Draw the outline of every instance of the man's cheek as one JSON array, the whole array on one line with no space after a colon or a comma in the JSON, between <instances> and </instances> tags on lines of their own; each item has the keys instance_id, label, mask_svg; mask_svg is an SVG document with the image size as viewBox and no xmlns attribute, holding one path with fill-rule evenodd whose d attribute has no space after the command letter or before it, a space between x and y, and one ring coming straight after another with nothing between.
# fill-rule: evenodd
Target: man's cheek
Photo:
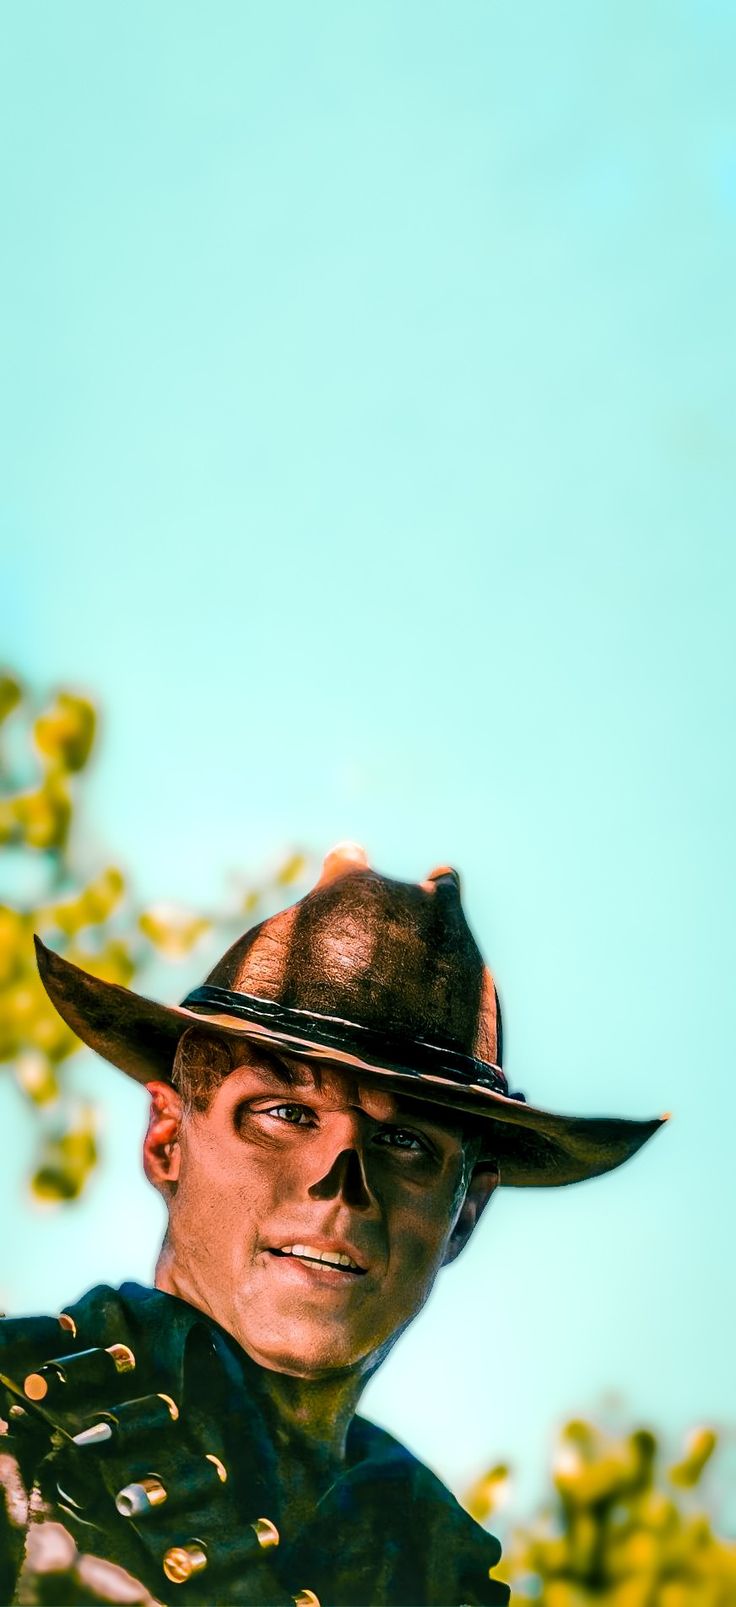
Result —
<instances>
[{"instance_id":1,"label":"man's cheek","mask_svg":"<svg viewBox=\"0 0 736 1607\"><path fill-rule=\"evenodd\" d=\"M403 1293L404 1303L408 1304L421 1291L423 1296L429 1292L441 1264L443 1248L438 1245L435 1234L423 1236L414 1223L412 1228L397 1235L397 1254L394 1270L399 1291Z\"/></svg>"},{"instance_id":2,"label":"man's cheek","mask_svg":"<svg viewBox=\"0 0 736 1607\"><path fill-rule=\"evenodd\" d=\"M191 1179L185 1197L179 1201L178 1222L181 1235L186 1239L190 1255L199 1263L221 1259L226 1247L235 1241L234 1222L235 1212L229 1212L223 1200L212 1190L203 1185L201 1179Z\"/></svg>"}]
</instances>

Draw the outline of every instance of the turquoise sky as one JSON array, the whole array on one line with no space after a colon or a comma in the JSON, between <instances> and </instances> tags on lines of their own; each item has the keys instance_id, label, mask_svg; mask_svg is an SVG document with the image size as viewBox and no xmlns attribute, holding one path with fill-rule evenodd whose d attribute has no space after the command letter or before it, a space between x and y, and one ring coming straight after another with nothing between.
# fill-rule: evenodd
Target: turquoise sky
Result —
<instances>
[{"instance_id":1,"label":"turquoise sky","mask_svg":"<svg viewBox=\"0 0 736 1607\"><path fill-rule=\"evenodd\" d=\"M105 727L87 804L86 857L122 860L143 896L213 901L233 868L256 872L291 841L322 853L339 837L361 839L382 871L414 879L442 860L461 868L468 914L500 983L510 1079L538 1103L579 1113L676 1114L670 1128L620 1173L568 1191L502 1191L468 1252L366 1396L366 1406L458 1487L486 1460L509 1457L533 1480L560 1415L594 1408L606 1389L675 1435L697 1419L733 1420L734 555L734 308L736 280L735 14L722 3L400 3L33 4L5 8L3 85L2 418L3 636L6 659L40 688L67 680L101 700ZM6 1140L0 1285L11 1310L59 1306L94 1281L150 1276L161 1214L137 1174L141 1092L89 1056L74 1076L105 1098L107 1167L76 1213L32 1215L19 1194L32 1135L12 1086L0 1089ZM192 978L167 975L161 984L179 996Z\"/></svg>"}]
</instances>

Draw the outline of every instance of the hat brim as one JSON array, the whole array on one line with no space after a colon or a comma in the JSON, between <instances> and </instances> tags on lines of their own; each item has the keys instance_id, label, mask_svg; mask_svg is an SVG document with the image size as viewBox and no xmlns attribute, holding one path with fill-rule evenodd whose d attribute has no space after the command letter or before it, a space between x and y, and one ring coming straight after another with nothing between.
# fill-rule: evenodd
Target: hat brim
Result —
<instances>
[{"instance_id":1,"label":"hat brim","mask_svg":"<svg viewBox=\"0 0 736 1607\"><path fill-rule=\"evenodd\" d=\"M125 987L97 978L45 946L36 936L37 963L43 985L56 1010L83 1043L143 1085L155 1080L169 1081L179 1039L188 1028L200 1025L227 1039L243 1038L348 1070L404 1096L478 1118L488 1125L488 1140L483 1148L498 1161L504 1186L561 1186L597 1176L614 1169L633 1156L668 1118L636 1119L576 1117L546 1111L476 1084L461 1085L454 1079L400 1065L391 1065L320 1042L317 1029L310 1035L308 1017L303 1032L287 1031L264 1023L158 1003Z\"/></svg>"}]
</instances>

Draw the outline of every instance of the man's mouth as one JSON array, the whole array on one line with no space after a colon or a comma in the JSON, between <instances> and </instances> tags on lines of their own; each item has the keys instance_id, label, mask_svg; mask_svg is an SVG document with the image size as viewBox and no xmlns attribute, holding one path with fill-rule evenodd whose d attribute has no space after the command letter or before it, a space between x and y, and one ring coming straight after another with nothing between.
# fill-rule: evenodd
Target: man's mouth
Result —
<instances>
[{"instance_id":1,"label":"man's mouth","mask_svg":"<svg viewBox=\"0 0 736 1607\"><path fill-rule=\"evenodd\" d=\"M269 1254L284 1257L292 1257L307 1265L317 1264L339 1276L347 1275L362 1276L367 1269L360 1266L345 1252L321 1249L307 1244L296 1243L278 1248L271 1248Z\"/></svg>"}]
</instances>

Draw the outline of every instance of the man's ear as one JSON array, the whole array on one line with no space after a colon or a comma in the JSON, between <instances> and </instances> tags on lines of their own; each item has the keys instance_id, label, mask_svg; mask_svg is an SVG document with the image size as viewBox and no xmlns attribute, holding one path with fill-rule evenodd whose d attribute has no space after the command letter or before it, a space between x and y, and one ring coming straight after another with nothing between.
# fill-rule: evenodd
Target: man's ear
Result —
<instances>
[{"instance_id":1,"label":"man's ear","mask_svg":"<svg viewBox=\"0 0 736 1607\"><path fill-rule=\"evenodd\" d=\"M165 1195L170 1185L175 1185L179 1178L181 1155L179 1138L183 1109L181 1097L171 1084L161 1082L150 1082L147 1086L151 1101L148 1129L144 1140L143 1151L144 1171L150 1183Z\"/></svg>"},{"instance_id":2,"label":"man's ear","mask_svg":"<svg viewBox=\"0 0 736 1607\"><path fill-rule=\"evenodd\" d=\"M467 1243L484 1210L500 1181L500 1175L497 1163L489 1160L477 1163L473 1169L464 1200L451 1234L443 1261L443 1265L448 1265L456 1259Z\"/></svg>"}]
</instances>

